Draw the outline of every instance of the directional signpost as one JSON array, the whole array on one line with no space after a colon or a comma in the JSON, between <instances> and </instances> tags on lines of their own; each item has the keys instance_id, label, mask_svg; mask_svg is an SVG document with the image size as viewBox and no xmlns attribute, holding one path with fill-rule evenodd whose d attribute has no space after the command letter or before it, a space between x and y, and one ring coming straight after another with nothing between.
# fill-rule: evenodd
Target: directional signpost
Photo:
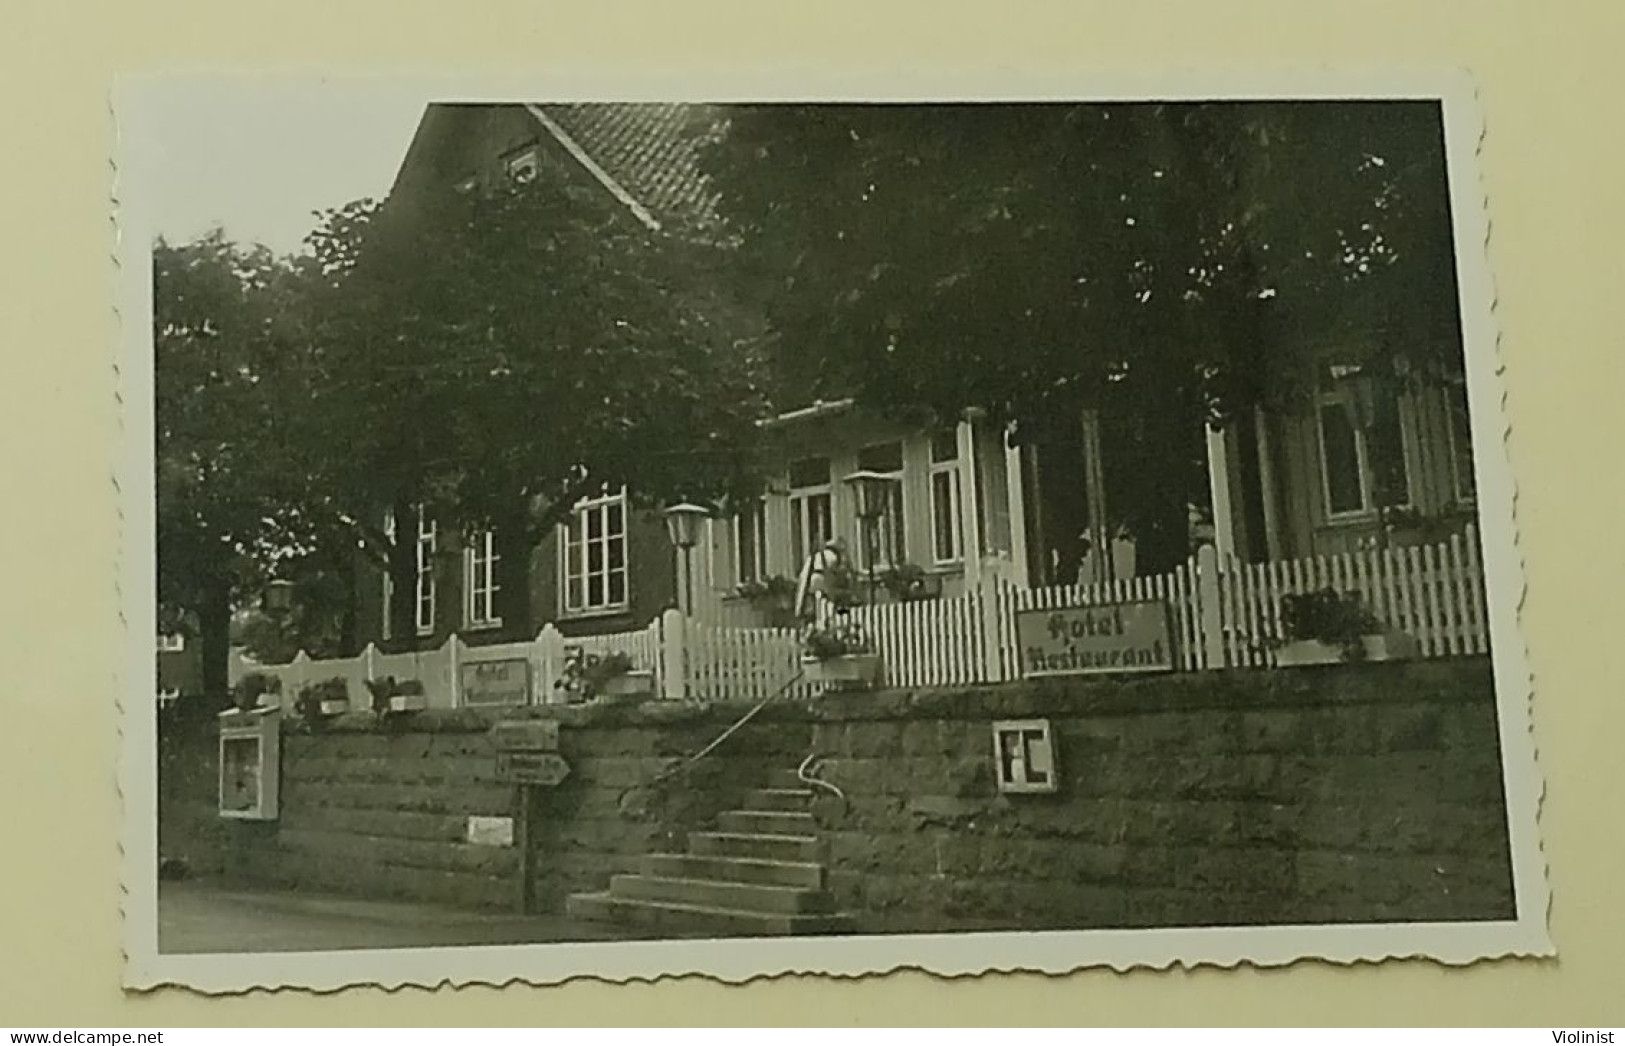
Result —
<instances>
[{"instance_id":1,"label":"directional signpost","mask_svg":"<svg viewBox=\"0 0 1625 1046\"><path fill-rule=\"evenodd\" d=\"M497 775L499 780L522 786L554 787L561 783L570 773L569 763L556 752L501 751L497 757Z\"/></svg>"},{"instance_id":2,"label":"directional signpost","mask_svg":"<svg viewBox=\"0 0 1625 1046\"><path fill-rule=\"evenodd\" d=\"M558 752L559 726L557 720L506 720L493 725L490 735L496 754L496 778L515 785L515 844L519 850L517 900L521 914L529 914L534 910L533 869L533 833L541 789L556 787L570 774L570 763Z\"/></svg>"}]
</instances>

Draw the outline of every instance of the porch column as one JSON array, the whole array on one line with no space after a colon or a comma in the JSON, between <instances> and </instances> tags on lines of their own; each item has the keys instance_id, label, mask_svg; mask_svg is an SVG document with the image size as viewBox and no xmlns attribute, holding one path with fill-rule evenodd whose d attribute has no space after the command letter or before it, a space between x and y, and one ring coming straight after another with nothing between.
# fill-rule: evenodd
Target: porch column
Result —
<instances>
[{"instance_id":1,"label":"porch column","mask_svg":"<svg viewBox=\"0 0 1625 1046\"><path fill-rule=\"evenodd\" d=\"M1266 554L1271 561L1281 559L1284 555L1281 539L1277 502L1277 493L1272 449L1266 412L1261 406L1254 406L1254 422L1258 460L1260 493Z\"/></svg>"},{"instance_id":2,"label":"porch column","mask_svg":"<svg viewBox=\"0 0 1625 1046\"><path fill-rule=\"evenodd\" d=\"M1222 562L1235 554L1235 541L1227 434L1224 430L1217 431L1209 427L1205 431L1213 517L1215 549Z\"/></svg>"},{"instance_id":3,"label":"porch column","mask_svg":"<svg viewBox=\"0 0 1625 1046\"><path fill-rule=\"evenodd\" d=\"M1101 438L1099 414L1093 410L1084 410L1081 421L1083 434L1084 476L1086 487L1086 520L1091 539L1090 563L1093 567L1093 576L1090 580L1097 583L1111 580L1114 572L1114 541L1107 522L1105 485L1101 455Z\"/></svg>"},{"instance_id":4,"label":"porch column","mask_svg":"<svg viewBox=\"0 0 1625 1046\"><path fill-rule=\"evenodd\" d=\"M791 522L788 475L777 475L770 481L765 497L764 522L766 533L768 574L795 579L801 567L800 563L795 562L791 553Z\"/></svg>"},{"instance_id":5,"label":"porch column","mask_svg":"<svg viewBox=\"0 0 1625 1046\"><path fill-rule=\"evenodd\" d=\"M1003 440L1006 475L1007 502L1010 522L1010 549L1013 562L1014 581L1020 587L1030 587L1027 544L1027 526L1024 483L1024 464L1022 447L1010 445L1009 437L1014 429L1013 423L1006 426Z\"/></svg>"},{"instance_id":6,"label":"porch column","mask_svg":"<svg viewBox=\"0 0 1625 1046\"><path fill-rule=\"evenodd\" d=\"M957 466L959 477L959 512L961 519L961 537L964 577L966 589L974 588L981 583L983 546L978 501L979 474L976 467L975 424L977 412L967 411L965 417L958 423L956 431L957 451Z\"/></svg>"}]
</instances>

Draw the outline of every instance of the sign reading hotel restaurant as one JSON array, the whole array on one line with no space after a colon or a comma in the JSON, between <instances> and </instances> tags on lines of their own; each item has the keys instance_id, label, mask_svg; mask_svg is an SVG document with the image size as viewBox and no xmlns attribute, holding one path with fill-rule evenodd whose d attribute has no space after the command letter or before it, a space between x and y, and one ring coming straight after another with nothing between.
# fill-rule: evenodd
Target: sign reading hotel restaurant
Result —
<instances>
[{"instance_id":1,"label":"sign reading hotel restaurant","mask_svg":"<svg viewBox=\"0 0 1625 1046\"><path fill-rule=\"evenodd\" d=\"M469 662L462 664L460 672L460 689L463 703L470 706L525 705L530 703L531 692L530 665L525 658Z\"/></svg>"},{"instance_id":2,"label":"sign reading hotel restaurant","mask_svg":"<svg viewBox=\"0 0 1625 1046\"><path fill-rule=\"evenodd\" d=\"M1175 667L1167 605L1160 600L1019 611L1016 616L1016 634L1023 677L1166 671Z\"/></svg>"}]
</instances>

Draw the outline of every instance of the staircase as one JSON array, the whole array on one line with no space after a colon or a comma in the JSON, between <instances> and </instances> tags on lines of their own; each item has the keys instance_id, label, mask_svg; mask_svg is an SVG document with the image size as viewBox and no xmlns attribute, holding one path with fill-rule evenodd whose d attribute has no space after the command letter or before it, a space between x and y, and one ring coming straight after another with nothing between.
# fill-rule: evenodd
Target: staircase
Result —
<instances>
[{"instance_id":1,"label":"staircase","mask_svg":"<svg viewBox=\"0 0 1625 1046\"><path fill-rule=\"evenodd\" d=\"M852 933L852 917L834 912L833 899L826 887L822 847L809 806L813 794L793 771L780 771L769 787L752 790L746 808L719 814L716 830L690 833L687 853L646 854L638 874L613 875L608 892L572 895L567 901L567 913L576 918L612 922L670 936L784 936Z\"/></svg>"}]
</instances>

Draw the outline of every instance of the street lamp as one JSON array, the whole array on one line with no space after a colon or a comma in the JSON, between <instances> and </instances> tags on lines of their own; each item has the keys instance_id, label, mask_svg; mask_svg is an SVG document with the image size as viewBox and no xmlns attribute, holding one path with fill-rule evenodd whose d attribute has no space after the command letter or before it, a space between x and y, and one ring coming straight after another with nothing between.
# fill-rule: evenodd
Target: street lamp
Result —
<instances>
[{"instance_id":1,"label":"street lamp","mask_svg":"<svg viewBox=\"0 0 1625 1046\"><path fill-rule=\"evenodd\" d=\"M279 622L291 612L293 604L294 584L286 579L273 579L267 583L262 592L261 605L265 613Z\"/></svg>"},{"instance_id":2,"label":"street lamp","mask_svg":"<svg viewBox=\"0 0 1625 1046\"><path fill-rule=\"evenodd\" d=\"M886 514L896 480L889 475L868 470L860 470L847 475L844 480L855 494L856 512L864 530L865 552L869 583L869 601L873 605L876 587L877 531L880 518Z\"/></svg>"},{"instance_id":3,"label":"street lamp","mask_svg":"<svg viewBox=\"0 0 1625 1046\"><path fill-rule=\"evenodd\" d=\"M692 549L699 542L701 521L709 518L709 510L701 506L686 502L669 506L665 511L668 535L673 546L681 551L683 556L683 613L692 615L692 580L691 559Z\"/></svg>"}]
</instances>

